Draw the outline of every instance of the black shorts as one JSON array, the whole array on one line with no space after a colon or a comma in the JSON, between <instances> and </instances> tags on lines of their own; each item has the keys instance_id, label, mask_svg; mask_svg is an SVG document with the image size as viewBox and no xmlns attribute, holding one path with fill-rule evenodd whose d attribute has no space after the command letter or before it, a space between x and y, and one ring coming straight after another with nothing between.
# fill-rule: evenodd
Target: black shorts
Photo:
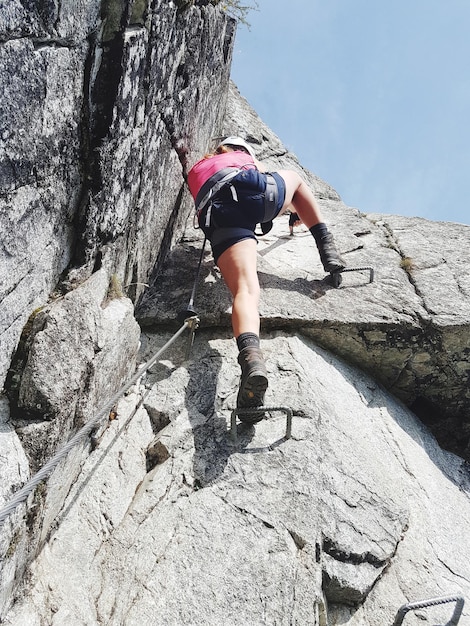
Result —
<instances>
[{"instance_id":1,"label":"black shorts","mask_svg":"<svg viewBox=\"0 0 470 626\"><path fill-rule=\"evenodd\" d=\"M242 171L221 190L207 208L202 211L199 217L199 225L210 241L215 263L223 252L236 243L248 238L256 239L254 232L257 224L273 220L279 213L284 204L286 191L285 182L277 172L270 173L276 183L278 191L278 199L270 214L266 215L265 197L266 185L266 174L254 169L248 169Z\"/></svg>"}]
</instances>

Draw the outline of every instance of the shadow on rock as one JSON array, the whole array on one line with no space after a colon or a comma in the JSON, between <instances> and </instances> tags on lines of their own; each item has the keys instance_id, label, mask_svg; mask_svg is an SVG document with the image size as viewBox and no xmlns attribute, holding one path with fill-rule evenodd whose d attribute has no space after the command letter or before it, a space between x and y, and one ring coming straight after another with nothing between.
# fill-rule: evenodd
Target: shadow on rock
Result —
<instances>
[{"instance_id":1,"label":"shadow on rock","mask_svg":"<svg viewBox=\"0 0 470 626\"><path fill-rule=\"evenodd\" d=\"M382 385L365 374L363 378L355 377L355 367L337 359L335 367L347 380L354 380L354 387L365 405L371 409L377 408L386 412L406 435L422 448L426 455L427 460L431 461L447 479L456 485L462 491L470 494L470 464L464 459L457 455L450 453L441 447L429 428L411 409L400 402L391 402L389 393ZM328 354L320 348L316 348L319 353ZM415 414L415 418L410 417Z\"/></svg>"},{"instance_id":2,"label":"shadow on rock","mask_svg":"<svg viewBox=\"0 0 470 626\"><path fill-rule=\"evenodd\" d=\"M258 275L261 289L273 289L284 292L295 292L313 299L317 299L325 295L329 290L334 288L325 279L319 280L315 280L298 277L293 280L281 277L275 274L270 274L262 271L258 271Z\"/></svg>"},{"instance_id":3,"label":"shadow on rock","mask_svg":"<svg viewBox=\"0 0 470 626\"><path fill-rule=\"evenodd\" d=\"M294 280L281 277L276 274L272 274L258 270L258 275L261 289L272 289L278 292L295 292L314 300L316 300L326 295L331 290L336 291L338 288L332 284L332 279L330 273L321 279L316 279L297 277ZM368 279L362 274L357 274L355 279L348 278L346 282L342 273L341 278L342 283L339 288L341 289L356 289L365 287L370 284Z\"/></svg>"},{"instance_id":4,"label":"shadow on rock","mask_svg":"<svg viewBox=\"0 0 470 626\"><path fill-rule=\"evenodd\" d=\"M233 445L229 429L231 408L235 405L236 387L224 378L228 375L223 370L223 354L211 347L202 334L197 337L193 360L188 366L189 378L185 396L185 402L194 436L194 455L193 468L196 484L203 488L217 480L224 471L230 457L234 452L244 448L252 441L254 428L240 428L237 446ZM224 381L221 381L223 371Z\"/></svg>"}]
</instances>

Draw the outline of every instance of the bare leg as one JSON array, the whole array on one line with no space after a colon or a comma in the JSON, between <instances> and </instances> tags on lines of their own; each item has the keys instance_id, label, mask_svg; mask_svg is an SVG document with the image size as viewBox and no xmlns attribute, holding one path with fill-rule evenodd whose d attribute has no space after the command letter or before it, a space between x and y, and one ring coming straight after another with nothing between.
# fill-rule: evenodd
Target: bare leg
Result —
<instances>
[{"instance_id":1,"label":"bare leg","mask_svg":"<svg viewBox=\"0 0 470 626\"><path fill-rule=\"evenodd\" d=\"M286 185L286 194L285 201L280 213L281 215L291 205L315 238L321 261L325 271L330 272L338 271L345 267L345 263L337 251L332 234L328 230L325 224L318 204L312 192L306 183L299 174L292 170L280 170L279 173Z\"/></svg>"},{"instance_id":2,"label":"bare leg","mask_svg":"<svg viewBox=\"0 0 470 626\"><path fill-rule=\"evenodd\" d=\"M309 228L323 221L323 219L320 208L311 190L299 174L292 170L279 170L278 173L283 179L286 185L286 196L285 201L280 213L281 214L285 212L292 205L291 209L298 214L304 224Z\"/></svg>"},{"instance_id":3,"label":"bare leg","mask_svg":"<svg viewBox=\"0 0 470 626\"><path fill-rule=\"evenodd\" d=\"M257 335L257 346L251 346L241 349L238 358L242 371L237 400L237 408L249 408L262 406L268 383L266 367L262 353L259 347L259 296L260 290L257 272L256 243L255 239L246 239L235 244L226 250L218 259L218 264L225 282L233 296L232 313L232 325L234 334L237 339L244 333ZM243 421L250 423L255 423L264 417L264 410L248 413L240 413L239 418Z\"/></svg>"},{"instance_id":4,"label":"bare leg","mask_svg":"<svg viewBox=\"0 0 470 626\"><path fill-rule=\"evenodd\" d=\"M259 335L260 324L258 311L260 290L257 272L256 241L252 239L245 239L228 248L218 259L218 265L225 282L233 297L232 312L232 325L235 338L245 332L252 332Z\"/></svg>"}]
</instances>

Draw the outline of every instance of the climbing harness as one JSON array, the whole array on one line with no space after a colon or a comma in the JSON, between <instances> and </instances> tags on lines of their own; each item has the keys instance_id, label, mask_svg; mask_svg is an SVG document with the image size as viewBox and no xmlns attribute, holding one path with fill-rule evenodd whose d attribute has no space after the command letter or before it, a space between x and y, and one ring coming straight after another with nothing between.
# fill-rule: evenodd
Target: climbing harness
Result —
<instances>
[{"instance_id":1,"label":"climbing harness","mask_svg":"<svg viewBox=\"0 0 470 626\"><path fill-rule=\"evenodd\" d=\"M456 626L459 622L464 606L464 597L457 595L437 598L405 604L399 610L392 626L401 626L405 617L408 612L420 609L447 603L455 602L456 604L451 620L442 626Z\"/></svg>"},{"instance_id":2,"label":"climbing harness","mask_svg":"<svg viewBox=\"0 0 470 626\"><path fill-rule=\"evenodd\" d=\"M277 207L278 199L278 187L275 179L270 173L266 173L266 184L267 182L265 193L265 213L263 223L268 223L269 217L273 215L273 210Z\"/></svg>"},{"instance_id":3,"label":"climbing harness","mask_svg":"<svg viewBox=\"0 0 470 626\"><path fill-rule=\"evenodd\" d=\"M264 210L264 217L260 225L261 229L261 233L254 233L259 236L265 235L270 232L273 227L273 221L272 217L275 213L277 208L279 193L277 184L275 179L270 173L266 173L266 184Z\"/></svg>"},{"instance_id":4,"label":"climbing harness","mask_svg":"<svg viewBox=\"0 0 470 626\"><path fill-rule=\"evenodd\" d=\"M211 199L215 197L218 192L236 176L241 172L243 168L238 168L228 167L220 170L211 176L202 186L197 195L195 202L196 214L199 216L206 207ZM208 227L211 223L207 224L208 218L206 214L206 224ZM210 213L208 209L209 217L209 223L210 221Z\"/></svg>"},{"instance_id":5,"label":"climbing harness","mask_svg":"<svg viewBox=\"0 0 470 626\"><path fill-rule=\"evenodd\" d=\"M174 343L177 338L188 328L192 329L198 323L198 319L195 315L185 320L181 327L169 340L166 344L145 363L138 368L136 372L112 397L85 426L81 429L63 446L59 452L55 455L30 479L23 486L0 511L0 524L4 522L10 514L12 514L20 504L24 502L27 498L44 479L48 477L57 466L77 444L88 436L99 424L104 416L108 416L117 402L143 375L160 357L167 348Z\"/></svg>"},{"instance_id":6,"label":"climbing harness","mask_svg":"<svg viewBox=\"0 0 470 626\"><path fill-rule=\"evenodd\" d=\"M243 170L245 166L238 168L227 167L221 170L212 175L202 186L197 195L195 202L196 211L194 224L197 229L197 222L205 209L204 224L206 228L210 228L212 215L212 206L211 202L224 187ZM258 235L263 235L270 231L273 225L271 217L274 215L278 202L278 187L275 178L269 173L265 173L266 181L266 188L264 192L264 215L261 224L262 233L255 233ZM236 188L232 185L230 187L233 200L238 203L238 197ZM249 163L246 165L253 165Z\"/></svg>"},{"instance_id":7,"label":"climbing harness","mask_svg":"<svg viewBox=\"0 0 470 626\"><path fill-rule=\"evenodd\" d=\"M374 268L369 266L362 266L360 267L347 267L331 272L329 276L327 276L325 280L330 283L333 287L338 288L342 282L342 278L341 274L346 272L369 271L369 283L372 283L374 280Z\"/></svg>"},{"instance_id":8,"label":"climbing harness","mask_svg":"<svg viewBox=\"0 0 470 626\"><path fill-rule=\"evenodd\" d=\"M292 434L292 422L293 412L290 407L282 406L258 406L260 407L242 408L236 408L232 410L231 414L230 431L232 439L235 445L238 439L237 428L237 416L241 414L250 415L261 411L268 412L283 411L286 415L286 427L285 440L290 439Z\"/></svg>"}]
</instances>

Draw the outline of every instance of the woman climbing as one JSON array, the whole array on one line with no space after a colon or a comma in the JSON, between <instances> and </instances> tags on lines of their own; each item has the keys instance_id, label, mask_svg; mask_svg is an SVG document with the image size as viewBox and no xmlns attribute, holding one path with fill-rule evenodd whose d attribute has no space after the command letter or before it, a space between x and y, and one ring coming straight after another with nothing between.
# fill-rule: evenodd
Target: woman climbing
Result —
<instances>
[{"instance_id":1,"label":"woman climbing","mask_svg":"<svg viewBox=\"0 0 470 626\"><path fill-rule=\"evenodd\" d=\"M237 400L237 408L261 407L268 384L267 371L260 347L259 332L260 328L259 307L260 289L257 272L257 258L255 228L260 222L263 234L270 230L274 218L288 210L296 213L315 238L321 261L326 272L334 272L344 268L345 264L337 250L332 236L324 222L320 210L313 193L298 173L292 170L266 171L264 167L256 158L252 147L240 137L228 137L218 145L216 149L195 164L188 173L188 185L196 205L198 222L210 242L215 261L233 298L232 311L232 327L239 351L238 361L242 371ZM242 421L252 423L262 419L264 412L238 415Z\"/></svg>"}]
</instances>

